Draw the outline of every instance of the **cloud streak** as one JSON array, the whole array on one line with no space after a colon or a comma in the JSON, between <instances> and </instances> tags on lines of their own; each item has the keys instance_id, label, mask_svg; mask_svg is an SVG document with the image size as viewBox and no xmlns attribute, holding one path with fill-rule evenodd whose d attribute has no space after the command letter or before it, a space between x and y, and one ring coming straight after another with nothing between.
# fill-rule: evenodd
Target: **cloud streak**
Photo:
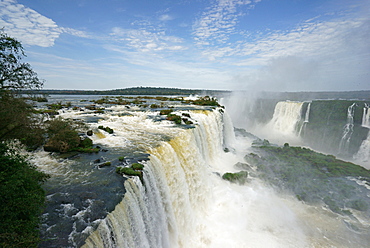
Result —
<instances>
[{"instance_id":1,"label":"cloud streak","mask_svg":"<svg viewBox=\"0 0 370 248\"><path fill-rule=\"evenodd\" d=\"M16 2L16 0L4 0L0 2L0 16L2 17L0 20L0 27L4 27L8 34L20 40L23 44L33 46L49 47L54 45L56 38L57 40L62 33L67 33L75 36L84 37L88 37L87 33L70 28L59 27L54 21L23 5Z\"/></svg>"},{"instance_id":2,"label":"cloud streak","mask_svg":"<svg viewBox=\"0 0 370 248\"><path fill-rule=\"evenodd\" d=\"M344 84L348 88L351 82L359 83L357 88L368 89L368 68L370 68L370 19L364 7L361 13L352 9L340 14L327 15L323 14L303 20L293 28L282 30L263 30L252 32L245 23L239 22L246 11L252 11L258 0L214 0L210 6L191 19L186 19L186 23L193 23L192 27L183 25L185 16L178 12L173 12L174 7L155 12L150 16L137 16L125 22L112 22L99 32L85 27L86 32L60 26L51 19L13 0L2 0L0 4L0 27L4 26L7 33L29 46L51 47L47 51L55 52L55 59L33 52L30 58L39 71L39 75L53 82L81 81L95 84L95 88L119 87L133 82L145 85L193 87L197 88L283 90L338 89ZM100 84L101 81L110 81L110 86ZM54 46L58 38L61 42ZM80 52L88 57L80 56Z\"/></svg>"},{"instance_id":3,"label":"cloud streak","mask_svg":"<svg viewBox=\"0 0 370 248\"><path fill-rule=\"evenodd\" d=\"M314 89L321 90L348 90L348 85L352 84L357 88L368 88L368 68L370 68L370 44L366 41L370 39L369 18L359 18L355 19L340 19L323 22L307 23L289 32L280 32L274 33L254 43L244 43L227 56L238 54L245 57L237 61L234 65L246 68L259 65L260 69L240 72L234 76L234 83L240 88L266 90L310 90Z\"/></svg>"},{"instance_id":4,"label":"cloud streak","mask_svg":"<svg viewBox=\"0 0 370 248\"><path fill-rule=\"evenodd\" d=\"M155 52L167 50L168 51L173 51L184 50L187 48L181 44L183 43L183 39L177 37L171 36L167 36L164 31L153 32L143 29L125 29L118 27L114 27L109 35L114 39L122 43L130 48L135 49L142 52Z\"/></svg>"},{"instance_id":5,"label":"cloud streak","mask_svg":"<svg viewBox=\"0 0 370 248\"><path fill-rule=\"evenodd\" d=\"M238 7L245 5L251 5L253 1L249 0L218 0L215 4L202 14L201 18L198 19L193 26L193 34L196 44L201 45L208 45L223 44L227 42L229 38L229 36L236 33L236 26L238 22L238 18L241 14L241 12L238 12ZM259 2L258 0L253 2Z\"/></svg>"}]
</instances>

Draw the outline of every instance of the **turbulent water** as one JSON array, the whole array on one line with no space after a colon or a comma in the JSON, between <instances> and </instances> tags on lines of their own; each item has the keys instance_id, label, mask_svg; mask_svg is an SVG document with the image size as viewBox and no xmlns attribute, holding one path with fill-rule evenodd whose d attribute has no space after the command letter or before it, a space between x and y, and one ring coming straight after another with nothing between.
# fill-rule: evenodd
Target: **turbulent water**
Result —
<instances>
[{"instance_id":1,"label":"turbulent water","mask_svg":"<svg viewBox=\"0 0 370 248\"><path fill-rule=\"evenodd\" d=\"M95 155L85 155L64 161L40 151L34 160L41 169L50 173L52 177L46 186L50 206L44 215L44 236L54 240L45 243L44 247L175 247L349 247L370 247L369 218L357 216L366 230L351 228L348 224L352 220L334 213L320 205L308 205L298 200L288 192L278 193L258 178L251 176L246 184L240 185L223 180L221 176L226 172L237 172L236 163L245 162L243 157L249 152L253 140L245 136L235 135L232 122L227 113L228 109L174 106L175 113L188 113L194 124L190 127L176 125L159 117L158 112L139 109L128 109L123 106L110 106L104 113L98 115L88 111L61 110L61 115L65 118L83 119L94 130L93 141L107 149L106 153ZM114 168L98 168L93 162L97 157L105 161L113 161L117 166L139 161L145 165L143 182L138 177L124 178L114 173ZM289 119L285 123L275 119L270 123L276 130L286 130L296 134L298 115L302 109L300 104L293 103L288 112L279 111ZM114 129L114 134L109 134L97 129L100 124ZM117 161L118 155L125 155L128 159L122 164ZM363 184L358 187L369 187ZM57 241L64 238L65 242ZM62 234L57 233L64 230Z\"/></svg>"}]
</instances>

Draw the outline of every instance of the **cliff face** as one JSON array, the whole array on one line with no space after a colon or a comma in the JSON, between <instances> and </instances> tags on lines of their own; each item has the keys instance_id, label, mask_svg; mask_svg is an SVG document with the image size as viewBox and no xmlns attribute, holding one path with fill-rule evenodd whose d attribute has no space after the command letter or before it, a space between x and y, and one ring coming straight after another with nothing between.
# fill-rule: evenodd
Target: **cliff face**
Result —
<instances>
[{"instance_id":1,"label":"cliff face","mask_svg":"<svg viewBox=\"0 0 370 248\"><path fill-rule=\"evenodd\" d=\"M362 143L368 137L369 127L363 126L365 116L364 111L368 110L369 102L354 100L314 100L307 102L290 102L300 107L297 111L298 118L293 118L295 129L293 134L302 139L303 144L320 151L336 155L345 158L352 158L358 151ZM283 110L280 108L289 107L289 102L282 102L286 104L269 99L265 100L260 99L255 105L251 116L255 125L268 124L271 120L275 121L282 121L287 122L285 115L279 114L279 112L292 112L289 109Z\"/></svg>"},{"instance_id":2,"label":"cliff face","mask_svg":"<svg viewBox=\"0 0 370 248\"><path fill-rule=\"evenodd\" d=\"M339 155L345 157L352 157L359 149L362 143L367 137L369 130L368 128L362 126L362 121L365 102L359 101L335 100L319 101L312 101L310 108L309 122L306 123L305 132L301 134L303 141L313 148L326 152ZM305 108L301 111L305 114ZM308 102L304 105L308 106Z\"/></svg>"}]
</instances>

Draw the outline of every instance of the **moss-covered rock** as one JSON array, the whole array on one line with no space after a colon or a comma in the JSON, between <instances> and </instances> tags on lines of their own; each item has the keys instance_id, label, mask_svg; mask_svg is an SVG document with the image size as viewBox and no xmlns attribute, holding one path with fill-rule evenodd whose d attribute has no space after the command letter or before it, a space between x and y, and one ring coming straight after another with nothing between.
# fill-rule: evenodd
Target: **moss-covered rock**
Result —
<instances>
[{"instance_id":1,"label":"moss-covered rock","mask_svg":"<svg viewBox=\"0 0 370 248\"><path fill-rule=\"evenodd\" d=\"M170 121L172 121L179 125L179 123L180 125L182 120L181 116L175 115L177 114L168 114L166 119Z\"/></svg>"},{"instance_id":2,"label":"moss-covered rock","mask_svg":"<svg viewBox=\"0 0 370 248\"><path fill-rule=\"evenodd\" d=\"M110 134L114 133L114 130L109 127L105 127L101 125L97 127L99 128L97 129L103 130L109 133Z\"/></svg>"},{"instance_id":3,"label":"moss-covered rock","mask_svg":"<svg viewBox=\"0 0 370 248\"><path fill-rule=\"evenodd\" d=\"M123 174L127 175L128 176L137 176L141 177L142 175L142 171L136 170L135 170L131 167L117 167L116 170L117 173L122 175Z\"/></svg>"},{"instance_id":4,"label":"moss-covered rock","mask_svg":"<svg viewBox=\"0 0 370 248\"><path fill-rule=\"evenodd\" d=\"M311 203L316 204L320 202L333 212L344 215L352 214L347 208L359 211L365 211L370 214L369 210L370 202L367 195L367 189L354 181L358 180L370 182L370 171L358 165L337 159L335 156L318 153L306 148L297 147L293 147L285 145L284 147L270 146L261 146L253 148L255 153L249 154L245 157L248 162L256 166L257 170L256 175L267 183L272 185L276 189L281 191L293 193L298 199L307 203Z\"/></svg>"},{"instance_id":5,"label":"moss-covered rock","mask_svg":"<svg viewBox=\"0 0 370 248\"><path fill-rule=\"evenodd\" d=\"M79 145L80 147L85 148L92 148L93 144L93 142L90 138L86 137L87 138L82 139Z\"/></svg>"},{"instance_id":6,"label":"moss-covered rock","mask_svg":"<svg viewBox=\"0 0 370 248\"><path fill-rule=\"evenodd\" d=\"M116 173L121 174L119 175L133 176L138 176L143 184L143 173L144 165L140 163L134 163L127 167L116 167Z\"/></svg>"},{"instance_id":7,"label":"moss-covered rock","mask_svg":"<svg viewBox=\"0 0 370 248\"><path fill-rule=\"evenodd\" d=\"M139 163L134 163L130 166L135 170L143 170L144 169L144 165Z\"/></svg>"},{"instance_id":8,"label":"moss-covered rock","mask_svg":"<svg viewBox=\"0 0 370 248\"><path fill-rule=\"evenodd\" d=\"M110 166L111 166L111 162L110 161L106 161L108 162L105 162L101 164L98 165L99 168Z\"/></svg>"},{"instance_id":9,"label":"moss-covered rock","mask_svg":"<svg viewBox=\"0 0 370 248\"><path fill-rule=\"evenodd\" d=\"M174 111L171 109L165 109L160 111L160 115L168 115L172 112Z\"/></svg>"},{"instance_id":10,"label":"moss-covered rock","mask_svg":"<svg viewBox=\"0 0 370 248\"><path fill-rule=\"evenodd\" d=\"M225 180L227 180L234 183L244 184L247 180L248 176L248 172L246 171L239 171L241 172L233 173L227 173L223 174L222 178Z\"/></svg>"}]
</instances>

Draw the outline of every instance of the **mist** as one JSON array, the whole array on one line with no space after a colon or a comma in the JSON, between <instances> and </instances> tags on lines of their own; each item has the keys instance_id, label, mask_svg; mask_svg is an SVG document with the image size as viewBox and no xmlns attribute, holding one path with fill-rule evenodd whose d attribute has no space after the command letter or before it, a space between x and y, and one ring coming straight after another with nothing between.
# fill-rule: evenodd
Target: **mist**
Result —
<instances>
[{"instance_id":1,"label":"mist","mask_svg":"<svg viewBox=\"0 0 370 248\"><path fill-rule=\"evenodd\" d=\"M266 49L257 56L248 60L250 65L254 62L255 67L251 69L247 67L241 72L235 74L230 82L231 86L235 89L253 91L337 91L370 90L370 84L369 80L370 56L370 21L367 17L353 21L331 22L312 24L302 27L303 31L298 29L291 31L287 34L281 34L269 38L255 45L258 49Z\"/></svg>"}]
</instances>

